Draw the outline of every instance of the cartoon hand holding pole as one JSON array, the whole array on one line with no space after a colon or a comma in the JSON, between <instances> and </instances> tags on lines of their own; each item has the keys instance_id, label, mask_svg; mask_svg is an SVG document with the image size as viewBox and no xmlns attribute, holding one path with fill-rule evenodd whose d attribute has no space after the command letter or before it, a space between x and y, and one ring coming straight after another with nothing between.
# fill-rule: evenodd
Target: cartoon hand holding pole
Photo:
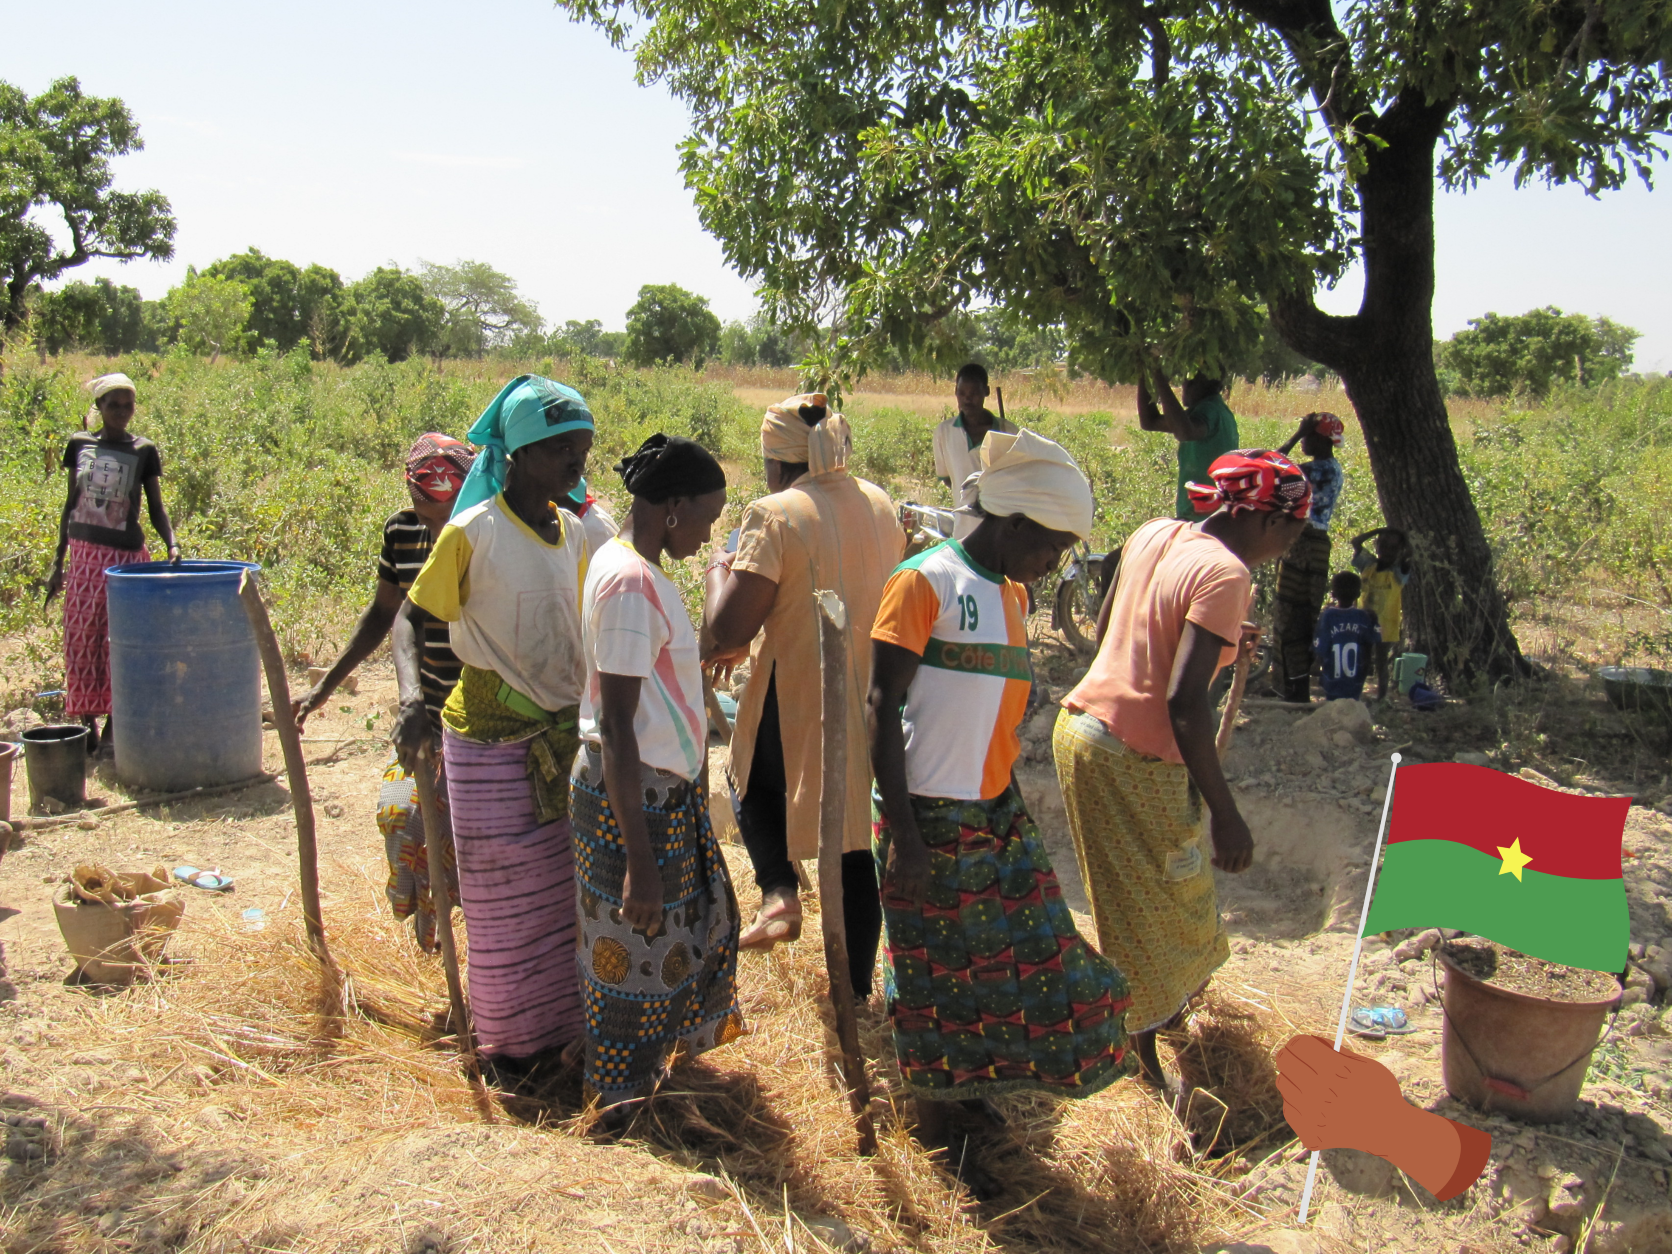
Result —
<instances>
[{"instance_id":1,"label":"cartoon hand holding pole","mask_svg":"<svg viewBox=\"0 0 1672 1254\"><path fill-rule=\"evenodd\" d=\"M1393 1074L1372 1058L1347 1050L1335 1051L1324 1038L1303 1035L1292 1038L1276 1058L1286 1122L1309 1151L1340 1148L1358 1149L1387 1160L1443 1201L1470 1187L1483 1171L1491 1150L1491 1135L1420 1109L1406 1101Z\"/></svg>"},{"instance_id":2,"label":"cartoon hand holding pole","mask_svg":"<svg viewBox=\"0 0 1672 1254\"><path fill-rule=\"evenodd\" d=\"M1300 1223L1306 1223L1320 1150L1351 1147L1384 1158L1443 1200L1464 1191L1483 1171L1492 1145L1488 1134L1414 1107L1402 1097L1395 1077L1375 1060L1341 1048L1365 934L1416 926L1460 928L1550 962L1607 972L1623 968L1630 932L1628 905L1619 868L1630 798L1579 796L1560 792L1483 767L1456 763L1426 763L1399 771L1401 755L1395 752L1333 1046L1321 1037L1297 1036L1278 1054L1279 1085L1289 1126L1312 1153L1299 1208ZM1390 850L1383 864L1384 836Z\"/></svg>"}]
</instances>

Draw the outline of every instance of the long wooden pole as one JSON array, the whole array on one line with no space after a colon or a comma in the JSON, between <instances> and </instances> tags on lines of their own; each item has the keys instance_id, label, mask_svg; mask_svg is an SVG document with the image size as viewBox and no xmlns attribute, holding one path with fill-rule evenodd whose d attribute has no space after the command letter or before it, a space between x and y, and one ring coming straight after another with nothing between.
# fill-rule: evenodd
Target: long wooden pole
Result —
<instances>
[{"instance_id":1,"label":"long wooden pole","mask_svg":"<svg viewBox=\"0 0 1672 1254\"><path fill-rule=\"evenodd\" d=\"M452 922L452 896L447 882L444 845L435 782L432 747L426 743L419 751L415 780L424 827L430 889L438 937L449 994L451 1023L472 1073L476 1068L473 1032L461 977Z\"/></svg>"},{"instance_id":2,"label":"long wooden pole","mask_svg":"<svg viewBox=\"0 0 1672 1254\"><path fill-rule=\"evenodd\" d=\"M847 611L838 596L831 590L814 592L818 610L822 689L822 772L820 810L819 877L822 928L830 992L842 1057L841 1076L847 1088L861 1155L875 1154L877 1145L871 1113L868 1079L859 1045L854 993L850 977L843 908L842 867L847 786L848 668Z\"/></svg>"},{"instance_id":3,"label":"long wooden pole","mask_svg":"<svg viewBox=\"0 0 1672 1254\"><path fill-rule=\"evenodd\" d=\"M1229 748L1235 728L1235 721L1243 699L1250 670L1251 660L1246 650L1239 647L1234 667L1233 682L1227 698L1216 739L1216 750L1222 761Z\"/></svg>"},{"instance_id":4,"label":"long wooden pole","mask_svg":"<svg viewBox=\"0 0 1672 1254\"><path fill-rule=\"evenodd\" d=\"M239 581L239 598L251 624L265 672L272 708L272 719L282 747L297 831L301 900L309 944L326 967L334 967L326 941L320 901L317 846L314 817L300 734L293 717L286 673L267 610L250 571L246 570Z\"/></svg>"},{"instance_id":5,"label":"long wooden pole","mask_svg":"<svg viewBox=\"0 0 1672 1254\"><path fill-rule=\"evenodd\" d=\"M715 731L723 745L729 746L733 734L731 725L714 689L710 674L706 670L702 672L702 684L705 707Z\"/></svg>"},{"instance_id":6,"label":"long wooden pole","mask_svg":"<svg viewBox=\"0 0 1672 1254\"><path fill-rule=\"evenodd\" d=\"M140 808L167 805L182 800L205 799L252 788L267 783L274 782L278 776L264 772L248 779L220 785L205 786L78 811L52 817L21 817L10 820L9 825L13 831L36 831L77 823L85 819L96 819Z\"/></svg>"}]
</instances>

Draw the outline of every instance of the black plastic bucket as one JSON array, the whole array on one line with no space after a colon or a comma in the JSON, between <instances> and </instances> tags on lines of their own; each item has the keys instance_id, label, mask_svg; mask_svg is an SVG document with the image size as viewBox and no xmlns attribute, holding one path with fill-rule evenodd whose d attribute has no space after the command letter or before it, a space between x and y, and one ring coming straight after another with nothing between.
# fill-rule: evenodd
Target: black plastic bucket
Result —
<instances>
[{"instance_id":1,"label":"black plastic bucket","mask_svg":"<svg viewBox=\"0 0 1672 1254\"><path fill-rule=\"evenodd\" d=\"M67 809L80 809L85 803L85 793L88 728L77 725L48 725L25 730L22 737L32 812L41 812L44 799L51 798Z\"/></svg>"}]
</instances>

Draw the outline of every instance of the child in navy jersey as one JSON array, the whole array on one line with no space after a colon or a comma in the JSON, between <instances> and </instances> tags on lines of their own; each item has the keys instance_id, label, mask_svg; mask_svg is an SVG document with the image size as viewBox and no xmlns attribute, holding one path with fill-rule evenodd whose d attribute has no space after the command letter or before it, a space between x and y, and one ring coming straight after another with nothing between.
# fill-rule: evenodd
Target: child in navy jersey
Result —
<instances>
[{"instance_id":1,"label":"child in navy jersey","mask_svg":"<svg viewBox=\"0 0 1672 1254\"><path fill-rule=\"evenodd\" d=\"M1380 631L1374 614L1356 607L1362 588L1360 577L1347 570L1333 576L1330 592L1336 604L1323 610L1317 621L1312 650L1321 663L1323 691L1327 699L1359 698L1380 637Z\"/></svg>"}]
</instances>

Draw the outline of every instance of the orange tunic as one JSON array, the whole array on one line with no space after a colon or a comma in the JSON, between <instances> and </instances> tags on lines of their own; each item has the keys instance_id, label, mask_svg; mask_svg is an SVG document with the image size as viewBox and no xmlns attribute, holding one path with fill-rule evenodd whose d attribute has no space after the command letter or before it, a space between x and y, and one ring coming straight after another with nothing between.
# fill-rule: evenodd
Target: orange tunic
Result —
<instances>
[{"instance_id":1,"label":"orange tunic","mask_svg":"<svg viewBox=\"0 0 1672 1254\"><path fill-rule=\"evenodd\" d=\"M864 704L871 675L870 632L886 582L903 554L906 539L892 502L879 487L840 470L803 477L786 490L754 501L745 512L734 570L753 572L778 584L773 607L752 646L749 680L740 699L728 773L738 797L747 796L748 778L769 682L776 670L785 769L789 858L817 858L822 761L820 652L814 591L833 590L846 606L849 638L847 744L848 771L843 850L848 853L871 848L870 771Z\"/></svg>"}]
</instances>

